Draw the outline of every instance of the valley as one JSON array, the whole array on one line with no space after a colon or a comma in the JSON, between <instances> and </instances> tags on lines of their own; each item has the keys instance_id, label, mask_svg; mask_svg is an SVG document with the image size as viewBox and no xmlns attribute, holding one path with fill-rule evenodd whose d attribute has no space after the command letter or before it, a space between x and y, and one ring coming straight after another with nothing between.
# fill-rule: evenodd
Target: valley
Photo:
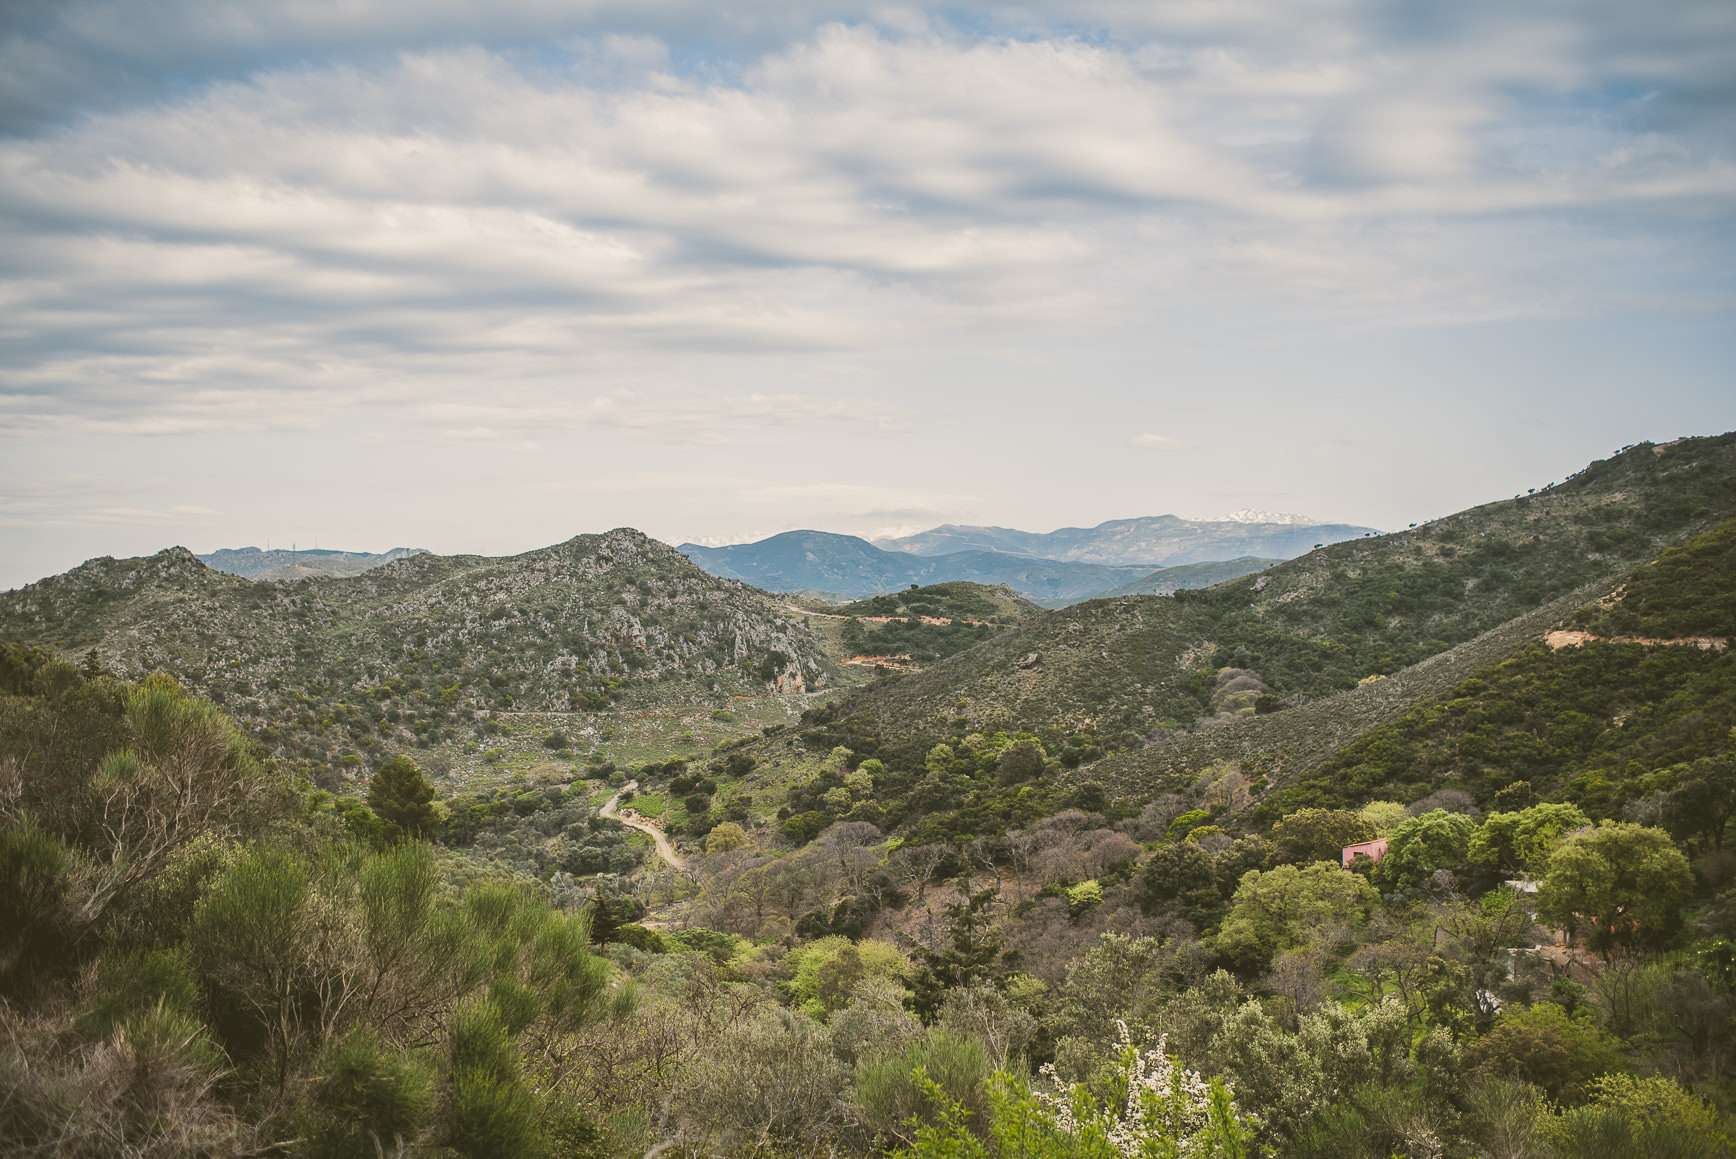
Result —
<instances>
[{"instance_id":1,"label":"valley","mask_svg":"<svg viewBox=\"0 0 1736 1159\"><path fill-rule=\"evenodd\" d=\"M1106 596L1048 609L1015 583L903 582L915 574L851 547L861 567L799 573L831 584L774 592L702 570L691 556L625 528L506 558L406 554L353 575L259 582L213 570L180 548L133 560L98 559L0 597L0 872L13 875L0 983L14 997L147 960L173 980L175 1009L232 1060L231 1087L194 1092L214 1116L267 1105L274 1072L331 1091L340 1035L317 1020L263 1022L244 937L269 940L263 926L214 927L222 900L274 873L299 883L278 924L296 933L310 1010L365 976L404 1005L324 1014L414 1067L451 1067L392 1030L404 1018L444 1043L446 1020L495 1010L512 1060L503 1065L545 1139L577 1122L574 1154L609 1156L753 1136L752 1153L897 1152L924 1103L901 1087L920 1065L979 1117L997 1065L1095 1089L1118 1068L1116 1021L1232 1090L1243 1154L1340 1156L1375 1138L1381 1152L1480 1154L1478 1140L1521 1120L1566 1156L1593 1130L1628 1130L1622 1082L1664 1100L1686 1091L1668 1138L1725 1138L1733 1096L1724 1048L1736 1017L1726 946L1736 945L1736 775L1736 435L1633 447L1555 486L1388 535L1357 535L1286 559L1174 564L1205 585L1164 588L1150 570ZM274 1130L346 1130L318 1099L284 1096ZM403 873L424 885L400 927L368 890ZM754 1090L807 1091L776 1107L722 1090L722 1068L757 1075ZM312 940L318 914L345 910L355 944ZM1340 849L1380 838L1384 857L1344 867ZM1306 1110L1340 1088L1355 1095L1324 1118ZM454 1122L456 1103L423 1101L428 1123ZM165 803L187 790L196 815Z\"/></svg>"}]
</instances>

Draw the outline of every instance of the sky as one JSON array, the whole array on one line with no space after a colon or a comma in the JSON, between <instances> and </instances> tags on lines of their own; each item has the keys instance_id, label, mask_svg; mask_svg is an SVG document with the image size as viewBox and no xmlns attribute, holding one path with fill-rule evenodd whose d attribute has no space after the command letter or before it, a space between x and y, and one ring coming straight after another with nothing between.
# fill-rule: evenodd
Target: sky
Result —
<instances>
[{"instance_id":1,"label":"sky","mask_svg":"<svg viewBox=\"0 0 1736 1159\"><path fill-rule=\"evenodd\" d=\"M626 524L671 542L739 543L798 526L876 536L962 521L1037 530L1166 512L1199 519L1251 507L1392 529L1557 480L1626 444L1736 429L1736 6L1725 0L1425 4L1398 0L1085 0L937 5L580 0L5 0L0 3L0 589L99 557L256 544L511 553Z\"/></svg>"}]
</instances>

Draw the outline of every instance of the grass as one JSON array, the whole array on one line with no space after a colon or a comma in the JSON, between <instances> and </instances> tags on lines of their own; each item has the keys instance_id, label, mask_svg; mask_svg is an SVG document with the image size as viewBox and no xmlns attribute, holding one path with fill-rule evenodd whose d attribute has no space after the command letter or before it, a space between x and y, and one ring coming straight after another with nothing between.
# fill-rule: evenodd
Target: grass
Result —
<instances>
[{"instance_id":1,"label":"grass","mask_svg":"<svg viewBox=\"0 0 1736 1159\"><path fill-rule=\"evenodd\" d=\"M665 795L654 792L636 793L630 802L625 803L627 807L648 818L662 818L669 809L669 801Z\"/></svg>"}]
</instances>

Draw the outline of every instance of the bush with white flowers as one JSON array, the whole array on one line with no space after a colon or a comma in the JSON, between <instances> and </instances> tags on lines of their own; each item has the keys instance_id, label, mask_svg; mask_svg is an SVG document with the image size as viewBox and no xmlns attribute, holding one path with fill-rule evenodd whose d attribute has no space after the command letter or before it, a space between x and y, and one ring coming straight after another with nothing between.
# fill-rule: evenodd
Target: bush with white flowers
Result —
<instances>
[{"instance_id":1,"label":"bush with white flowers","mask_svg":"<svg viewBox=\"0 0 1736 1159\"><path fill-rule=\"evenodd\" d=\"M1107 1096L1100 1098L1083 1084L1059 1084L1051 1067L1043 1067L1037 1087L1005 1071L997 1072L992 1083L988 1123L970 1124L966 1110L920 1072L917 1079L936 1109L938 1122L919 1128L914 1145L899 1154L916 1159L1251 1159L1255 1126L1251 1117L1238 1110L1227 1084L1185 1069L1166 1053L1163 1039L1155 1049L1141 1051L1131 1041L1125 1024L1120 1024L1122 1065Z\"/></svg>"}]
</instances>

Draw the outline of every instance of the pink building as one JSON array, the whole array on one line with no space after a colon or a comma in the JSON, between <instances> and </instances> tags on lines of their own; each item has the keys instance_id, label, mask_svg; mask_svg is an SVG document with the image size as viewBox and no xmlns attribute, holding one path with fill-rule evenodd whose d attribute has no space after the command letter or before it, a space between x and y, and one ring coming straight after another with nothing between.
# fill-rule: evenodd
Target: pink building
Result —
<instances>
[{"instance_id":1,"label":"pink building","mask_svg":"<svg viewBox=\"0 0 1736 1159\"><path fill-rule=\"evenodd\" d=\"M1376 862L1380 861L1387 849L1388 841L1383 837L1371 841L1354 844L1344 847L1342 851L1342 865L1348 869L1356 857L1361 856L1367 857Z\"/></svg>"}]
</instances>

